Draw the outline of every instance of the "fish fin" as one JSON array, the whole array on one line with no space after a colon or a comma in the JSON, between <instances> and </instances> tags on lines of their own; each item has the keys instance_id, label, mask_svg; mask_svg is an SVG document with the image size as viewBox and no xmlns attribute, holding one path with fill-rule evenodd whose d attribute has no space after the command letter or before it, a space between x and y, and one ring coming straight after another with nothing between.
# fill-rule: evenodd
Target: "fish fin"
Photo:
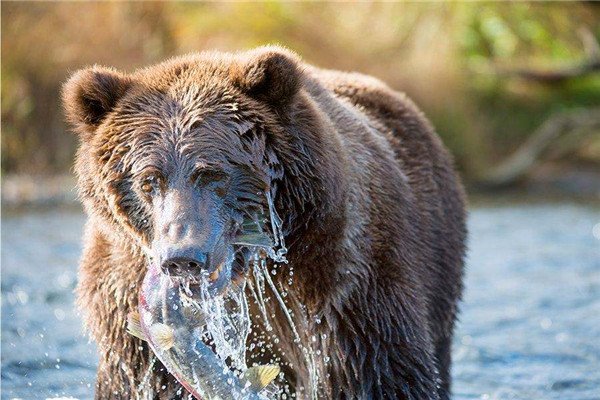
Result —
<instances>
[{"instance_id":1,"label":"fish fin","mask_svg":"<svg viewBox=\"0 0 600 400\"><path fill-rule=\"evenodd\" d=\"M151 337L155 339L157 345L164 351L168 350L174 346L174 330L166 324L157 323L150 326L150 333Z\"/></svg>"},{"instance_id":2,"label":"fish fin","mask_svg":"<svg viewBox=\"0 0 600 400\"><path fill-rule=\"evenodd\" d=\"M256 392L258 392L263 389L267 386L276 378L280 371L280 367L276 365L263 365L261 366L251 367L244 372L243 376L243 380L250 383L250 389Z\"/></svg>"},{"instance_id":3,"label":"fish fin","mask_svg":"<svg viewBox=\"0 0 600 400\"><path fill-rule=\"evenodd\" d=\"M135 312L130 312L127 317L127 332L133 336L145 341L146 337L143 332L141 326L139 313Z\"/></svg>"}]
</instances>

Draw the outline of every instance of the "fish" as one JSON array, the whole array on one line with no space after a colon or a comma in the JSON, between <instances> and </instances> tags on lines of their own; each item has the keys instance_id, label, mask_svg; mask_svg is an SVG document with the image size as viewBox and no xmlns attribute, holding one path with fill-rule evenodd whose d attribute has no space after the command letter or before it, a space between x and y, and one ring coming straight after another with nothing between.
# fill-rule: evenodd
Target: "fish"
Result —
<instances>
[{"instance_id":1,"label":"fish","mask_svg":"<svg viewBox=\"0 0 600 400\"><path fill-rule=\"evenodd\" d=\"M140 290L138 310L128 313L127 329L128 333L146 342L168 371L197 399L210 400L263 400L267 398L261 393L278 375L281 369L276 365L261 365L248 368L240 375L233 372L222 359L217 356L210 346L202 342L202 328L206 319L198 308L189 306L186 293L192 294L184 281L172 278L166 275L157 267L149 267Z\"/></svg>"}]
</instances>

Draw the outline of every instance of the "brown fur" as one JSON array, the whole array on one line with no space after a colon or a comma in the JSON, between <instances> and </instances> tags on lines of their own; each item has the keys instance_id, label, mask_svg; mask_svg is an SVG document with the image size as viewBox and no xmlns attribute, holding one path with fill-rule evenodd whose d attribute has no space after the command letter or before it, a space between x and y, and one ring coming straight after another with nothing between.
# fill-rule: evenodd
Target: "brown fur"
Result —
<instances>
[{"instance_id":1,"label":"brown fur","mask_svg":"<svg viewBox=\"0 0 600 400\"><path fill-rule=\"evenodd\" d=\"M238 54L204 53L178 58L127 75L97 66L74 74L63 90L68 119L82 136L76 164L81 197L89 215L77 294L91 336L98 341L101 354L95 398L143 398L142 394L164 399L184 396L179 385L157 363L151 371L149 350L137 339L125 334L126 314L137 306L137 289L145 271L145 251L154 234L135 182L143 163L163 163L175 157L171 152L146 151L180 140L187 153L186 162L203 156L200 148L221 154L223 164L246 152L248 160L258 153L275 189L275 207L283 219L294 282L287 300L297 317L303 344L321 350L318 366L324 379L318 390L321 398L350 399L443 399L449 396L450 346L462 285L465 232L463 192L447 153L430 124L410 100L372 77L317 69L301 62L293 53L273 46ZM282 312L271 302L276 317L275 330L283 340L279 347L293 367L284 371L301 398L308 383L308 373ZM214 136L192 134L199 120L209 127ZM288 280L289 274L284 272L274 278ZM254 161L235 161L239 164L256 165Z\"/></svg>"}]
</instances>

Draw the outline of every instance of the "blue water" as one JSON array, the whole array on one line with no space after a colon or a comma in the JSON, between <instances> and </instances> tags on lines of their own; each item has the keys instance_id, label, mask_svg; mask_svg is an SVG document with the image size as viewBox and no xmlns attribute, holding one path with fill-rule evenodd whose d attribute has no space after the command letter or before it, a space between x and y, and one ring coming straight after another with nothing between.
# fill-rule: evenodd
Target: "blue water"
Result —
<instances>
[{"instance_id":1,"label":"blue water","mask_svg":"<svg viewBox=\"0 0 600 400\"><path fill-rule=\"evenodd\" d=\"M470 248L464 300L454 348L454 399L600 399L600 208L570 205L521 205L497 207L474 207L470 213ZM84 216L79 211L52 211L2 215L2 399L91 398L97 359L94 347L82 334L80 317L75 313L72 303Z\"/></svg>"}]
</instances>

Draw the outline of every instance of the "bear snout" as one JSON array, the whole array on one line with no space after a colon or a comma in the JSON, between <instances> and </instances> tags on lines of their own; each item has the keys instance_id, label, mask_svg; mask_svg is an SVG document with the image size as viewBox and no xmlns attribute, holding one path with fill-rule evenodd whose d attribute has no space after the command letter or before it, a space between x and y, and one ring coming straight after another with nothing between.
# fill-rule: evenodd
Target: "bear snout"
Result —
<instances>
[{"instance_id":1,"label":"bear snout","mask_svg":"<svg viewBox=\"0 0 600 400\"><path fill-rule=\"evenodd\" d=\"M161 266L162 270L166 275L178 277L191 276L198 276L207 268L208 262L208 254L202 253L199 252L195 258L183 256L176 256L168 258L162 262Z\"/></svg>"}]
</instances>

